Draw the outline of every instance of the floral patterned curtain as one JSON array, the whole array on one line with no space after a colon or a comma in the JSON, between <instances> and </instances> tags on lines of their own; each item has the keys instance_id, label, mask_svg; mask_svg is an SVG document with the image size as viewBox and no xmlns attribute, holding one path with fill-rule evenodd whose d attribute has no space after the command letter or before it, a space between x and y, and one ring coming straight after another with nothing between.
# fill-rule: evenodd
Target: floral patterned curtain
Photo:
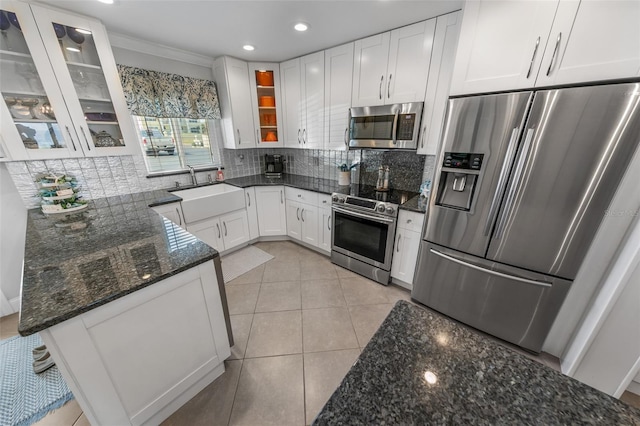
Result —
<instances>
[{"instance_id":1,"label":"floral patterned curtain","mask_svg":"<svg viewBox=\"0 0 640 426\"><path fill-rule=\"evenodd\" d=\"M213 81L192 78L179 75L159 72L121 65L117 65L128 108L133 115L167 118L220 119L221 117L216 88Z\"/></svg>"}]
</instances>

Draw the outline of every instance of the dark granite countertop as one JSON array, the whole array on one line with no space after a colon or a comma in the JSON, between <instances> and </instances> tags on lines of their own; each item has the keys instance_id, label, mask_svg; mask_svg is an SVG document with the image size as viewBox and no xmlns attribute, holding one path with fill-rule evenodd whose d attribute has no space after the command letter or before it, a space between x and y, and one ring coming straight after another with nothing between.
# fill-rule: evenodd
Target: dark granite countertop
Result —
<instances>
[{"instance_id":1,"label":"dark granite countertop","mask_svg":"<svg viewBox=\"0 0 640 426\"><path fill-rule=\"evenodd\" d=\"M428 203L428 199L419 195L416 195L400 206L400 208L406 210L421 213L425 213L427 208Z\"/></svg>"},{"instance_id":2,"label":"dark granite countertop","mask_svg":"<svg viewBox=\"0 0 640 426\"><path fill-rule=\"evenodd\" d=\"M283 174L281 178L268 178L263 175L255 175L243 177L227 179L224 182L235 186L244 188L254 186L259 186L282 185L326 194L330 194L337 192L348 191L348 186L338 186L337 181L317 178L307 176L290 174Z\"/></svg>"},{"instance_id":3,"label":"dark granite countertop","mask_svg":"<svg viewBox=\"0 0 640 426\"><path fill-rule=\"evenodd\" d=\"M168 198L167 191L152 191L90 201L88 209L72 214L44 215L39 208L28 211L21 307L18 331L24 336L40 331L214 258L218 252L148 207L151 203Z\"/></svg>"},{"instance_id":4,"label":"dark granite countertop","mask_svg":"<svg viewBox=\"0 0 640 426\"><path fill-rule=\"evenodd\" d=\"M315 420L312 425L348 424L353 425L479 424L486 425L501 424L516 425L531 424L556 425L585 424L640 425L640 411L614 398L515 352L437 314L400 300L395 306ZM428 371L437 379L432 385L425 378Z\"/></svg>"}]
</instances>

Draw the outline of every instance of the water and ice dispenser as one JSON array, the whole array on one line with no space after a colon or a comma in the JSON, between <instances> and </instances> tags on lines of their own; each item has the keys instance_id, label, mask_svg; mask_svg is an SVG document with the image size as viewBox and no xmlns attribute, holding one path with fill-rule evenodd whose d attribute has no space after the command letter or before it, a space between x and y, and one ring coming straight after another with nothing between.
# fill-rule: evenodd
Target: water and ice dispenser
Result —
<instances>
[{"instance_id":1,"label":"water and ice dispenser","mask_svg":"<svg viewBox=\"0 0 640 426\"><path fill-rule=\"evenodd\" d=\"M468 211L470 210L473 196L478 180L484 155L473 153L463 153L445 152L444 156L436 199L436 205L455 209Z\"/></svg>"}]
</instances>

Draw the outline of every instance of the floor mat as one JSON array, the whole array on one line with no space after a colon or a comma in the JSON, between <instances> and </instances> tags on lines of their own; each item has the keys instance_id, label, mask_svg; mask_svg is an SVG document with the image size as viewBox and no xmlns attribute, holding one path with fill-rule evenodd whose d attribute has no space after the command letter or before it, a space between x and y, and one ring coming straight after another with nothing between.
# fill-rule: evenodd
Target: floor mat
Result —
<instances>
[{"instance_id":1,"label":"floor mat","mask_svg":"<svg viewBox=\"0 0 640 426\"><path fill-rule=\"evenodd\" d=\"M31 425L45 416L51 411L59 408L74 397L56 366L51 368L40 374L35 374L32 367L32 349L43 344L38 334L34 334L26 337L16 336L0 341L0 425L23 426Z\"/></svg>"},{"instance_id":2,"label":"floor mat","mask_svg":"<svg viewBox=\"0 0 640 426\"><path fill-rule=\"evenodd\" d=\"M249 246L247 247L225 256L221 258L224 282L227 283L241 275L262 264L274 258L273 256L253 246Z\"/></svg>"}]
</instances>

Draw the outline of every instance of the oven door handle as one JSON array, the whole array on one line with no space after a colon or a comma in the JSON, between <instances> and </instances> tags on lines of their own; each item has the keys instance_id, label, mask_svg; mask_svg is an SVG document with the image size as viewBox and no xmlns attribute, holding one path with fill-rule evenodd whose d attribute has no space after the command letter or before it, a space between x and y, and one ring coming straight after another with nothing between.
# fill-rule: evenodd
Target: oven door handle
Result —
<instances>
[{"instance_id":1,"label":"oven door handle","mask_svg":"<svg viewBox=\"0 0 640 426\"><path fill-rule=\"evenodd\" d=\"M367 219L375 222L382 223L391 224L395 222L395 219L389 219L380 217L372 216L337 207L331 207L334 211L361 218Z\"/></svg>"}]
</instances>

